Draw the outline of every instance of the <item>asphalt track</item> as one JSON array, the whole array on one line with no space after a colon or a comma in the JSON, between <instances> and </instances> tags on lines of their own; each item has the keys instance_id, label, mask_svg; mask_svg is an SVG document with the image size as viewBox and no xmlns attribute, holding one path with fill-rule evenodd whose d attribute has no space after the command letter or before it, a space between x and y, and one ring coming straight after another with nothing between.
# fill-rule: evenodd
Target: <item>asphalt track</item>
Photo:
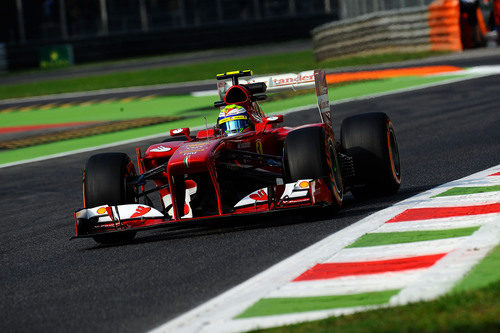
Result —
<instances>
[{"instance_id":1,"label":"asphalt track","mask_svg":"<svg viewBox=\"0 0 500 333\"><path fill-rule=\"evenodd\" d=\"M374 212L415 194L438 185L496 165L500 163L500 79L499 75L373 99L342 104L335 107L336 128L345 117L362 112L383 111L390 115L397 131L403 170L403 184L398 195L359 203L347 196L344 209L336 216L326 217L317 212L307 211L257 220L233 220L226 223L167 233L160 231L141 233L133 244L110 247L98 247L90 239L69 241L74 232L72 212L81 206L81 174L85 161L92 153L85 153L18 166L0 169L0 210L1 214L0 251L1 255L0 284L2 295L0 299L0 331L72 331L79 332L112 331L136 332L151 329L204 302L330 234ZM316 109L285 116L287 126L319 120ZM119 148L133 156L135 144ZM145 148L152 142L143 142L139 146ZM332 88L331 99L336 94Z\"/></svg>"}]
</instances>

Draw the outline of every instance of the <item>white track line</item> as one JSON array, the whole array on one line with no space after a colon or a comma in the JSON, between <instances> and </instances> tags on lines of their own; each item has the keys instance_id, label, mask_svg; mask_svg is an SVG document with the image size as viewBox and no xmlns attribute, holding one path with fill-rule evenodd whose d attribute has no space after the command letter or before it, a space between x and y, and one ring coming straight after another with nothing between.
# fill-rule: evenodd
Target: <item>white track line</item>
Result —
<instances>
[{"instance_id":1,"label":"white track line","mask_svg":"<svg viewBox=\"0 0 500 333\"><path fill-rule=\"evenodd\" d=\"M161 133L143 137L107 144L91 147L65 152L50 155L36 158L23 160L4 164L0 164L0 169L3 168L51 159L56 158L107 148L153 139L165 136L165 133ZM431 88L479 78L496 74L483 73L472 76L455 78L436 83L426 84L408 88L400 89L388 92L373 94L359 97L342 99L342 100L331 102L332 106L355 101L368 100L385 96ZM280 114L286 114L303 111L313 108L317 108L315 103L310 105L294 108L280 112ZM191 129L194 131L203 128L202 126Z\"/></svg>"}]
</instances>

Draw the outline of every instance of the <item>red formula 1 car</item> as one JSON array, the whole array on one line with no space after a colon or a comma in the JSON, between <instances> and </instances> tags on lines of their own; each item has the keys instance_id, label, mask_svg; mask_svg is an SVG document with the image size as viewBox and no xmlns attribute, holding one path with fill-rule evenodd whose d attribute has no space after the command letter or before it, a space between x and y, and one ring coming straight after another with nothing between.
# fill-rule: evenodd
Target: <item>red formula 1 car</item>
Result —
<instances>
[{"instance_id":1,"label":"red formula 1 car","mask_svg":"<svg viewBox=\"0 0 500 333\"><path fill-rule=\"evenodd\" d=\"M148 148L144 154L137 148L138 174L129 157L122 153L104 153L91 156L86 165L83 180L84 208L75 212L76 238L93 237L98 243L107 243L129 241L135 236L136 231L189 223L195 220L257 213L309 206L330 206L335 210L341 206L345 191L350 191L357 197L376 194L392 193L398 190L400 183L400 161L395 133L389 117L383 113L360 114L344 120L341 127L340 141L336 141L332 128L332 119L324 71L316 70L293 74L251 78L251 71L230 72L216 76L220 100L213 104L221 110L216 127L198 131L197 136L191 136L189 128L170 130L171 137ZM284 120L282 115L265 116L258 102L266 98L266 92L315 88L322 123L309 124L294 128L276 126ZM154 193L159 193L159 203L155 208L149 196Z\"/></svg>"}]
</instances>

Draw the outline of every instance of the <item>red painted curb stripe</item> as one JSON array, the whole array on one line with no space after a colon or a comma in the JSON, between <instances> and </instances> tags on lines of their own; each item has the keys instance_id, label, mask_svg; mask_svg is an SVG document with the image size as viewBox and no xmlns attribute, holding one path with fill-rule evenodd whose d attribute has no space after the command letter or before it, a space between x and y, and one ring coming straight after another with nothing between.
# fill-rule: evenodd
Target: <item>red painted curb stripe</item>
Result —
<instances>
[{"instance_id":1,"label":"red painted curb stripe","mask_svg":"<svg viewBox=\"0 0 500 333\"><path fill-rule=\"evenodd\" d=\"M481 205L473 206L451 207L425 208L421 208L409 209L389 220L385 223L392 223L410 221L443 218L462 216L476 215L500 212L500 203L493 204Z\"/></svg>"},{"instance_id":2,"label":"red painted curb stripe","mask_svg":"<svg viewBox=\"0 0 500 333\"><path fill-rule=\"evenodd\" d=\"M70 122L68 123L55 124L33 125L22 126L6 127L0 128L0 134L7 133L21 132L26 131L39 130L55 128L66 127L74 126L92 124L97 122Z\"/></svg>"},{"instance_id":3,"label":"red painted curb stripe","mask_svg":"<svg viewBox=\"0 0 500 333\"><path fill-rule=\"evenodd\" d=\"M490 176L500 176L500 172L497 172L497 173L489 175Z\"/></svg>"},{"instance_id":4,"label":"red painted curb stripe","mask_svg":"<svg viewBox=\"0 0 500 333\"><path fill-rule=\"evenodd\" d=\"M315 280L330 279L344 276L373 274L389 272L400 271L430 267L437 261L446 255L447 253L438 254L396 259L377 261L356 262L336 263L324 263L316 265L293 280L293 282Z\"/></svg>"}]
</instances>

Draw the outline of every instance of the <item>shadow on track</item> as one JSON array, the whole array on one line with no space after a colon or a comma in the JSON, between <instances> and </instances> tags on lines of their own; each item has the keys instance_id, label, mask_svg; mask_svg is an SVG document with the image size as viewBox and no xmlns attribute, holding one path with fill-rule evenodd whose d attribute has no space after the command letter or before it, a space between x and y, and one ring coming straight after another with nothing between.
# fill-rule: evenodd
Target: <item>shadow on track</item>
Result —
<instances>
[{"instance_id":1,"label":"shadow on track","mask_svg":"<svg viewBox=\"0 0 500 333\"><path fill-rule=\"evenodd\" d=\"M292 209L284 211L269 212L265 214L253 215L246 215L196 222L192 222L188 225L172 227L157 231L145 231L132 241L128 243L121 243L105 245L96 245L89 248L81 249L85 251L97 250L110 247L131 246L145 243L158 242L176 239L202 237L215 234L221 234L254 229L260 229L285 226L288 225L329 221L339 223L339 227L343 228L347 227L349 223L342 222L344 217L358 216L362 218L376 212L388 207L395 203L432 188L439 185L429 185L401 189L398 193L394 195L362 200L356 200L350 194L345 197L342 209L338 213L333 213L328 208L322 207L313 207Z\"/></svg>"}]
</instances>

